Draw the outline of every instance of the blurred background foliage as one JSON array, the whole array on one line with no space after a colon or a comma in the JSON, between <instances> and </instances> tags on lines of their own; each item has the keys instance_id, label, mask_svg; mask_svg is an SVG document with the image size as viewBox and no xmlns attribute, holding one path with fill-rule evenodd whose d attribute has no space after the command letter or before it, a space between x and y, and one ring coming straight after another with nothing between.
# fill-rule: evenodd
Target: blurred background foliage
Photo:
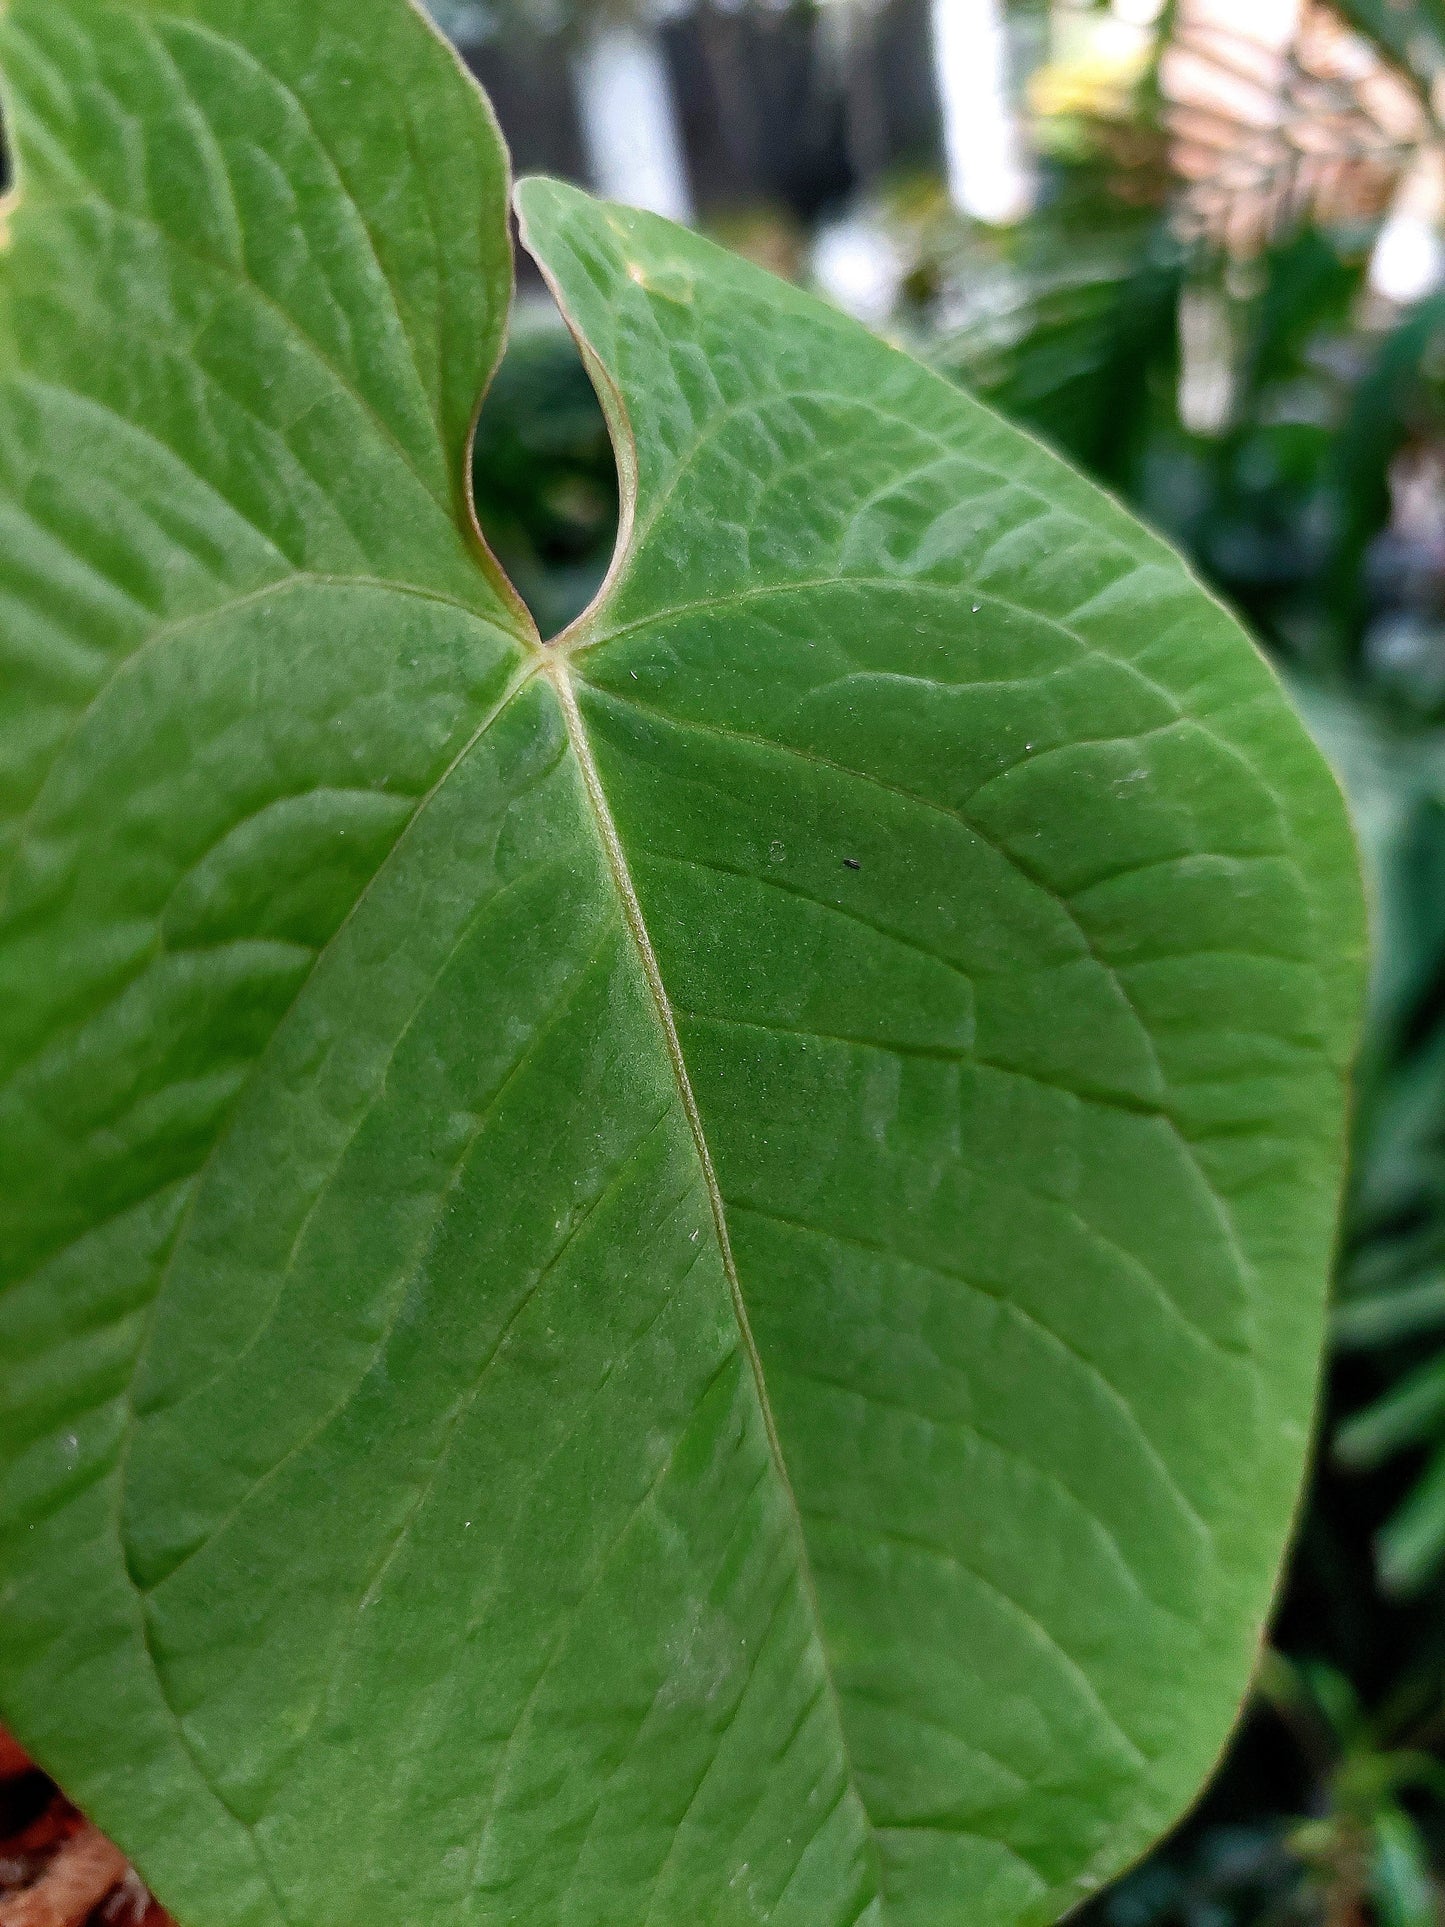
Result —
<instances>
[{"instance_id":1,"label":"blurred background foliage","mask_svg":"<svg viewBox=\"0 0 1445 1927\"><path fill-rule=\"evenodd\" d=\"M1068 454L1177 542L1269 650L1350 795L1373 886L1378 956L1357 1101L1353 1174L1341 1246L1328 1400L1316 1472L1272 1639L1245 1722L1206 1800L1170 1841L1085 1913L1095 1927L1445 1927L1445 244L1445 6L1442 1L1194 0L1018 0L720 0L436 0L435 10L491 89L521 165L548 167L696 221L723 241L821 290ZM538 287L524 282L519 325L480 422L476 463L480 517L547 634L563 628L598 588L616 539L616 476L603 421L571 342Z\"/></svg>"}]
</instances>

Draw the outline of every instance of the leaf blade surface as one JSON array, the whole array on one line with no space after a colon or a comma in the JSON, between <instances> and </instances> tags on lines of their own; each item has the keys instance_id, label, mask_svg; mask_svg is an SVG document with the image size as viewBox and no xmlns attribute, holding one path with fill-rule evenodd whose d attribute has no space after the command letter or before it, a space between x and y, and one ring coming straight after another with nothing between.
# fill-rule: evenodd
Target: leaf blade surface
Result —
<instances>
[{"instance_id":1,"label":"leaf blade surface","mask_svg":"<svg viewBox=\"0 0 1445 1927\"><path fill-rule=\"evenodd\" d=\"M1194 1792L1242 1697L1299 1484L1335 1207L1340 1088L1358 994L1359 918L1353 849L1337 798L1265 666L1169 551L1057 460L845 321L665 226L541 182L522 185L526 230L599 372L636 484L634 519L607 594L561 645L676 1020L805 1537L855 1775L882 1849L882 1890L898 1919L932 1921L967 1891L983 1918L1048 1919L1135 1855Z\"/></svg>"},{"instance_id":2,"label":"leaf blade surface","mask_svg":"<svg viewBox=\"0 0 1445 1927\"><path fill-rule=\"evenodd\" d=\"M1355 976L1353 870L1337 802L1248 645L1148 535L1031 445L826 312L672 230L534 186L526 213L610 396L633 523L606 594L562 646L542 651L472 530L463 475L475 398L497 353L509 289L501 147L482 99L410 9L252 0L14 0L2 46L23 189L0 279L4 664L0 1150L6 1162L2 1705L186 1922L452 1921L1043 1921L1139 1844L1192 1789L1229 1717L1284 1537L1312 1386ZM1178 1707L1181 1666L1198 1671L1202 1711ZM1238 1466L1205 1437L1226 1411Z\"/></svg>"}]
</instances>

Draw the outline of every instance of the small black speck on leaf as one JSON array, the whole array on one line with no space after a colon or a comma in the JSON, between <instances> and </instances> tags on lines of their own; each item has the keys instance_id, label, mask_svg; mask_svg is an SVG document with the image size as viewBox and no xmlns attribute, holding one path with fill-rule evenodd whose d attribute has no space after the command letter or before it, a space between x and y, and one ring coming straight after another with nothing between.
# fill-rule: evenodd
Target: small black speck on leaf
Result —
<instances>
[{"instance_id":1,"label":"small black speck on leaf","mask_svg":"<svg viewBox=\"0 0 1445 1927\"><path fill-rule=\"evenodd\" d=\"M862 868L860 860L848 857L843 859L844 867L854 871L858 871Z\"/></svg>"}]
</instances>

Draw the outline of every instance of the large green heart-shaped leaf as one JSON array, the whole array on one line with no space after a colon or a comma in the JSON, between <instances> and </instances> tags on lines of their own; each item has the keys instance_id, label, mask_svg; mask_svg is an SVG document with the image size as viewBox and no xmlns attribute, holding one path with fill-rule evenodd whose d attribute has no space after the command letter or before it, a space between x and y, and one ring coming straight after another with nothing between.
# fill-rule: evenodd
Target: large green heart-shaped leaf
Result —
<instances>
[{"instance_id":1,"label":"large green heart-shaped leaf","mask_svg":"<svg viewBox=\"0 0 1445 1927\"><path fill-rule=\"evenodd\" d=\"M1298 1490L1316 1373L1362 942L1354 858L1337 793L1254 649L1160 543L1044 451L845 319L670 226L534 182L522 207L612 413L628 509L614 576L577 629L544 647L474 537L463 483L472 410L498 348L509 284L503 155L484 102L420 18L396 0L11 0L1 42L22 185L0 274L0 1169L0 1712L142 1867L185 1927L553 1927L997 1927L1052 1919L1142 1848L1200 1784L1243 1694Z\"/></svg>"}]
</instances>

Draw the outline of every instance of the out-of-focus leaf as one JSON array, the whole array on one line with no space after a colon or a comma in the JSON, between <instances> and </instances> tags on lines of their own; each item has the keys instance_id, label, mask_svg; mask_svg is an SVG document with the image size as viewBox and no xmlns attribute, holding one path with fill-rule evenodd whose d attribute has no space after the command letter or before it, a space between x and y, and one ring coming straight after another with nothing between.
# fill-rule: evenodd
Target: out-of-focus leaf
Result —
<instances>
[{"instance_id":1,"label":"out-of-focus leaf","mask_svg":"<svg viewBox=\"0 0 1445 1927\"><path fill-rule=\"evenodd\" d=\"M1392 1343L1445 1327L1445 1276L1435 1276L1399 1289L1380 1291L1348 1300L1336 1309L1333 1324L1335 1345L1344 1349L1362 1349Z\"/></svg>"},{"instance_id":2,"label":"out-of-focus leaf","mask_svg":"<svg viewBox=\"0 0 1445 1927\"><path fill-rule=\"evenodd\" d=\"M1030 235L1015 255L979 268L968 280L969 313L929 351L932 364L1103 477L1112 475L1139 426L1160 356L1171 355L1180 269L1177 259L1154 225L1136 223L1120 235L1093 235L1065 244L1047 228Z\"/></svg>"},{"instance_id":3,"label":"out-of-focus leaf","mask_svg":"<svg viewBox=\"0 0 1445 1927\"><path fill-rule=\"evenodd\" d=\"M1405 1446L1416 1444L1437 1430L1445 1430L1445 1354L1431 1360L1393 1386L1387 1395L1342 1425L1337 1436L1337 1450L1343 1462L1364 1467L1376 1465Z\"/></svg>"},{"instance_id":4,"label":"out-of-focus leaf","mask_svg":"<svg viewBox=\"0 0 1445 1927\"><path fill-rule=\"evenodd\" d=\"M1445 9L1440 0L1337 0L1340 13L1393 62L1399 71L1414 83L1424 104L1429 108L1437 81L1445 70Z\"/></svg>"},{"instance_id":5,"label":"out-of-focus leaf","mask_svg":"<svg viewBox=\"0 0 1445 1927\"><path fill-rule=\"evenodd\" d=\"M1381 1813L1374 1823L1370 1887L1378 1918L1378 1927L1439 1927L1440 1915L1438 1897L1431 1875L1428 1852L1412 1819L1399 1808L1390 1808Z\"/></svg>"},{"instance_id":6,"label":"out-of-focus leaf","mask_svg":"<svg viewBox=\"0 0 1445 1927\"><path fill-rule=\"evenodd\" d=\"M1445 819L1440 813L1445 791L1445 738L1432 730L1402 727L1379 717L1341 691L1302 675L1290 679L1291 696L1345 789L1365 865L1374 934L1370 1038L1391 1048L1406 1018L1439 969L1445 950L1445 892L1430 887L1437 873Z\"/></svg>"},{"instance_id":7,"label":"out-of-focus leaf","mask_svg":"<svg viewBox=\"0 0 1445 1927\"><path fill-rule=\"evenodd\" d=\"M1433 1269L1438 1255L1427 1241L1422 1251L1408 1235L1416 1226L1438 1229L1445 1221L1445 1034L1439 1034L1425 1046L1375 1078L1365 1097L1358 1142L1351 1217L1358 1236L1369 1233L1379 1238L1406 1233L1406 1249Z\"/></svg>"},{"instance_id":8,"label":"out-of-focus leaf","mask_svg":"<svg viewBox=\"0 0 1445 1927\"><path fill-rule=\"evenodd\" d=\"M1435 1581L1445 1556L1445 1449L1435 1454L1412 1492L1382 1529L1378 1541L1382 1578L1391 1589L1404 1594L1418 1591Z\"/></svg>"},{"instance_id":9,"label":"out-of-focus leaf","mask_svg":"<svg viewBox=\"0 0 1445 1927\"><path fill-rule=\"evenodd\" d=\"M1353 395L1351 406L1331 449L1331 475L1336 521L1329 566L1322 587L1334 629L1337 655L1346 659L1358 644L1366 597L1365 557L1370 544L1384 527L1389 514L1389 467L1410 429L1408 402L1420 379L1422 364L1445 333L1445 294L1423 301L1400 325L1387 333ZM1381 0L1387 12L1392 0Z\"/></svg>"}]
</instances>

